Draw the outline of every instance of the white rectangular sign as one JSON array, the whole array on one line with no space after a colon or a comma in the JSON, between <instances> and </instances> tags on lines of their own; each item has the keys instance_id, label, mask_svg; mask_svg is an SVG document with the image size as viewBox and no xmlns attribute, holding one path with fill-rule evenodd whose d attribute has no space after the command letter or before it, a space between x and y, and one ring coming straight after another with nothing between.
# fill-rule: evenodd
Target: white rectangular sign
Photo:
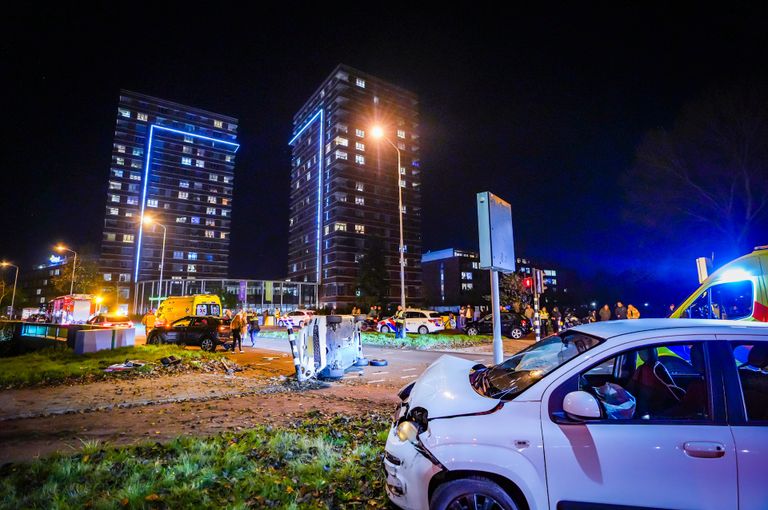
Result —
<instances>
[{"instance_id":1,"label":"white rectangular sign","mask_svg":"<svg viewBox=\"0 0 768 510\"><path fill-rule=\"evenodd\" d=\"M515 260L511 205L507 202L489 192L482 192L477 194L478 223L480 255L480 268L489 269L505 272L515 272Z\"/></svg>"}]
</instances>

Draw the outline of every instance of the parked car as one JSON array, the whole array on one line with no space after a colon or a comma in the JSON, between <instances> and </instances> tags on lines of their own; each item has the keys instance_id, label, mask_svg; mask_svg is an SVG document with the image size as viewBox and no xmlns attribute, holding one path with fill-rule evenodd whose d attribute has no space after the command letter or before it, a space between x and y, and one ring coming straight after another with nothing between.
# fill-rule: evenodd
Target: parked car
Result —
<instances>
[{"instance_id":1,"label":"parked car","mask_svg":"<svg viewBox=\"0 0 768 510\"><path fill-rule=\"evenodd\" d=\"M430 310L412 309L405 310L405 325L406 333L414 333L425 334L432 333L446 329L439 313ZM383 333L393 333L397 330L394 316L381 320L378 324L378 330Z\"/></svg>"},{"instance_id":2,"label":"parked car","mask_svg":"<svg viewBox=\"0 0 768 510\"><path fill-rule=\"evenodd\" d=\"M531 324L529 320L520 314L513 312L501 312L501 318L502 324L501 328L502 334L514 339L520 339L531 331ZM492 314L489 314L477 321L470 321L465 324L463 331L468 335L472 336L480 334L493 334L493 327Z\"/></svg>"},{"instance_id":3,"label":"parked car","mask_svg":"<svg viewBox=\"0 0 768 510\"><path fill-rule=\"evenodd\" d=\"M315 313L313 310L303 309L299 309L288 313L287 316L282 317L277 321L278 326L284 327L287 326L287 320L285 319L290 319L293 325L301 328L311 320Z\"/></svg>"},{"instance_id":4,"label":"parked car","mask_svg":"<svg viewBox=\"0 0 768 510\"><path fill-rule=\"evenodd\" d=\"M87 320L86 323L90 325L107 328L133 328L134 326L131 320L127 316L115 315L97 314Z\"/></svg>"},{"instance_id":5,"label":"parked car","mask_svg":"<svg viewBox=\"0 0 768 510\"><path fill-rule=\"evenodd\" d=\"M156 327L151 330L147 338L147 343L156 345L170 343L185 345L199 345L202 350L211 352L215 351L217 346L222 345L230 340L231 334L229 323L229 319L211 316L187 316L173 322L169 325Z\"/></svg>"},{"instance_id":6,"label":"parked car","mask_svg":"<svg viewBox=\"0 0 768 510\"><path fill-rule=\"evenodd\" d=\"M499 364L487 366L447 355L434 362L416 381L403 388L385 447L386 490L390 499L402 509L492 508L513 509L635 508L760 509L768 502L768 486L765 482L765 457L768 450L768 324L729 321L662 319L643 319L628 321L609 321L579 326L544 339Z\"/></svg>"},{"instance_id":7,"label":"parked car","mask_svg":"<svg viewBox=\"0 0 768 510\"><path fill-rule=\"evenodd\" d=\"M46 315L42 313L38 314L32 314L27 317L28 318L23 319L23 322L36 323L44 323L48 322L48 319Z\"/></svg>"}]
</instances>

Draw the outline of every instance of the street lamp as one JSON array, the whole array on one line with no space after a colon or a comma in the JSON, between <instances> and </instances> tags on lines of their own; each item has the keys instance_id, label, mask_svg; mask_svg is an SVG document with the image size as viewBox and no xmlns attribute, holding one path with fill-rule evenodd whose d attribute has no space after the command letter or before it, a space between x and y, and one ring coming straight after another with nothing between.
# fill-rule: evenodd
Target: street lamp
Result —
<instances>
[{"instance_id":1,"label":"street lamp","mask_svg":"<svg viewBox=\"0 0 768 510\"><path fill-rule=\"evenodd\" d=\"M158 222L150 216L145 215L142 220L144 224L148 226L154 224L160 226L163 230L163 236L161 256L160 271L160 294L159 298L162 298L163 288L163 278L164 260L166 240L167 228L162 224Z\"/></svg>"},{"instance_id":2,"label":"street lamp","mask_svg":"<svg viewBox=\"0 0 768 510\"><path fill-rule=\"evenodd\" d=\"M62 252L66 251L74 254L73 265L72 276L71 280L70 295L73 295L74 284L75 278L75 272L77 260L77 253L73 250L68 248L61 244L60 244L55 247L55 251Z\"/></svg>"},{"instance_id":3,"label":"street lamp","mask_svg":"<svg viewBox=\"0 0 768 510\"><path fill-rule=\"evenodd\" d=\"M400 150L389 138L385 136L384 131L380 126L374 126L371 130L372 136L376 139L383 139L395 149L397 154L397 171L396 175L397 179L398 199L399 233L400 273L401 287L401 305L404 312L406 308L405 289L405 270L404 247L402 203L401 168L401 154Z\"/></svg>"},{"instance_id":4,"label":"street lamp","mask_svg":"<svg viewBox=\"0 0 768 510\"><path fill-rule=\"evenodd\" d=\"M0 266L5 267L13 267L16 269L12 296L11 311L11 318L13 318L13 314L15 301L15 295L16 289L19 270L18 266L5 261L1 263L0 262Z\"/></svg>"}]
</instances>

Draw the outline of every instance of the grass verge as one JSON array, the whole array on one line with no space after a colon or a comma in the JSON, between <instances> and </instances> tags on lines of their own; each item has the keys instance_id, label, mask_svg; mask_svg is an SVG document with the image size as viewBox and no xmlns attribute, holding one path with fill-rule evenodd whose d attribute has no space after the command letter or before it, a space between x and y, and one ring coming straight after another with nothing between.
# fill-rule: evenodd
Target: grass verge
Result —
<instances>
[{"instance_id":1,"label":"grass verge","mask_svg":"<svg viewBox=\"0 0 768 510\"><path fill-rule=\"evenodd\" d=\"M97 443L84 444L81 452L75 455L58 455L24 464L11 464L0 467L0 491L4 508L249 508L381 508L387 506L381 462L389 422L383 416L372 414L357 418L313 412L288 427L261 426L244 433L224 434L208 438L180 437L164 445L157 443L124 448L105 447Z\"/></svg>"},{"instance_id":2,"label":"grass verge","mask_svg":"<svg viewBox=\"0 0 768 510\"><path fill-rule=\"evenodd\" d=\"M362 332L362 340L364 344L386 347L401 348L408 348L422 350L434 350L460 348L471 347L484 344L492 343L492 337L479 335L475 336L442 334L408 334L406 339L396 339L393 334L374 332ZM263 331L260 335L266 338L288 338L287 331Z\"/></svg>"},{"instance_id":3,"label":"grass verge","mask_svg":"<svg viewBox=\"0 0 768 510\"><path fill-rule=\"evenodd\" d=\"M152 371L152 366L147 366L124 372L106 372L102 370L110 365L130 360L139 360L158 363L161 358L173 355L182 359L182 363L194 367L195 363L219 358L224 355L199 351L186 350L174 345L165 345L161 346L139 346L99 351L95 353L76 355L70 348L50 348L14 357L0 358L0 386L13 387L47 384L57 384L65 382L87 381L119 377L130 377L138 375L146 375Z\"/></svg>"}]
</instances>

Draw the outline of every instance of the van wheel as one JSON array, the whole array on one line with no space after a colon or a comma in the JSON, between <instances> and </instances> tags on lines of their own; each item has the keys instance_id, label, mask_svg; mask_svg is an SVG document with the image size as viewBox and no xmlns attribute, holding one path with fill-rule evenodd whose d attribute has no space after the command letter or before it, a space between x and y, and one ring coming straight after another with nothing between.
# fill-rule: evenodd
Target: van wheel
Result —
<instances>
[{"instance_id":1,"label":"van wheel","mask_svg":"<svg viewBox=\"0 0 768 510\"><path fill-rule=\"evenodd\" d=\"M518 328L516 327L511 329L510 333L510 337L514 339L518 339L522 338L523 334L522 328Z\"/></svg>"},{"instance_id":2,"label":"van wheel","mask_svg":"<svg viewBox=\"0 0 768 510\"><path fill-rule=\"evenodd\" d=\"M473 327L469 327L466 331L467 335L471 336L475 336L479 333L478 332L477 328Z\"/></svg>"},{"instance_id":3,"label":"van wheel","mask_svg":"<svg viewBox=\"0 0 768 510\"><path fill-rule=\"evenodd\" d=\"M491 510L519 510L518 506L510 496L499 486L490 480L480 477L471 477L444 483L436 489L430 501L430 510L478 509Z\"/></svg>"},{"instance_id":4,"label":"van wheel","mask_svg":"<svg viewBox=\"0 0 768 510\"><path fill-rule=\"evenodd\" d=\"M205 337L201 339L200 344L201 350L208 352L214 352L216 348L216 344L215 343L212 339L208 337Z\"/></svg>"},{"instance_id":5,"label":"van wheel","mask_svg":"<svg viewBox=\"0 0 768 510\"><path fill-rule=\"evenodd\" d=\"M429 333L429 331L427 327L423 325L418 328L418 333L424 335Z\"/></svg>"}]
</instances>

